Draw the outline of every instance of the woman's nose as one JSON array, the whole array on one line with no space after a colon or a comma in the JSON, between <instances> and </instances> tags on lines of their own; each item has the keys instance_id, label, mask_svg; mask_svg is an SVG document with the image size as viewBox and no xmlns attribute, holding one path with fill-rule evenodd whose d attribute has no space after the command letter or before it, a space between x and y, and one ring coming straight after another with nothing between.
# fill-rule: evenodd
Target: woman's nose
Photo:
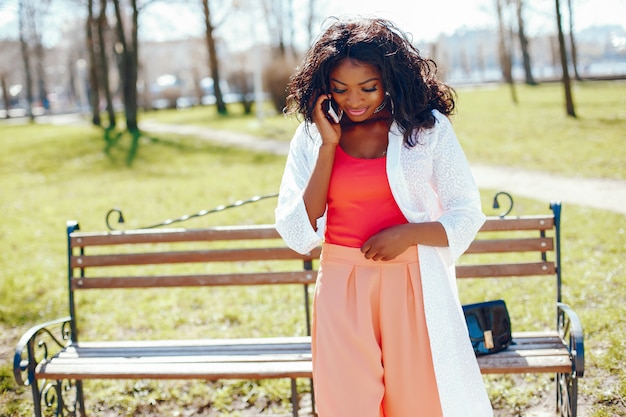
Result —
<instances>
[{"instance_id":1,"label":"woman's nose","mask_svg":"<svg viewBox=\"0 0 626 417\"><path fill-rule=\"evenodd\" d=\"M357 92L350 92L348 95L347 99L347 103L351 106L355 106L359 104L361 100L360 94Z\"/></svg>"}]
</instances>

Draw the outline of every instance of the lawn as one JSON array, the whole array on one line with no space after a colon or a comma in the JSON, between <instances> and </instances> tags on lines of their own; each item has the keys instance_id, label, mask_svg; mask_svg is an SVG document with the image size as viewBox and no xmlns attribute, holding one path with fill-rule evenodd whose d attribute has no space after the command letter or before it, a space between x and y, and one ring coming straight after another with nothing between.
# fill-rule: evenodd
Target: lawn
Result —
<instances>
[{"instance_id":1,"label":"lawn","mask_svg":"<svg viewBox=\"0 0 626 417\"><path fill-rule=\"evenodd\" d=\"M285 157L224 148L196 138L171 135L145 139L131 168L125 164L125 141L107 155L100 130L83 126L0 125L0 179L2 220L0 224L0 333L0 416L27 416L33 413L29 391L15 386L11 373L12 351L20 334L32 324L67 315L64 226L67 219L79 219L82 230L105 230L105 215L113 206L122 209L127 223L119 227L139 227L257 195L276 193ZM459 90L459 110L453 121L471 163L510 165L560 173L564 175L626 179L623 157L626 122L626 83L592 83L575 86L579 119L565 117L559 88L555 85L519 89L520 104L512 105L506 88ZM567 204L563 210L564 299L580 314L586 331L586 376L580 381L582 417L604 417L626 415L626 374L624 370L626 325L624 253L626 242L624 215ZM181 415L243 415L238 409L242 403L266 405L266 413L287 413L289 385L282 381L267 381L258 385L241 382L218 384L134 381L117 383L88 382L88 407L92 415L174 415L174 408ZM250 133L287 140L296 123L268 114L263 123L235 112L229 117L218 116L209 109L192 109L181 112L160 112L141 115L165 123L205 124L216 129L242 129ZM522 378L485 378L495 405L501 415L516 416L545 399L551 402L555 391L549 376ZM84 304L90 314L122 318L138 304L140 309L161 309L179 305L171 324L178 326L177 317L186 317L192 324L199 316L178 301L193 295L162 291L155 297L128 294L115 299L116 314L110 315L110 302L105 298ZM272 222L274 200L265 201L195 219L182 225L193 227L224 224ZM513 215L547 212L548 202L517 198ZM231 323L247 323L247 313L232 308L227 318L217 317L225 334L242 330ZM246 302L245 291L215 298L196 298L192 304L220 302L228 305L236 299ZM491 215L490 202L495 190L482 190L485 211ZM103 323L100 332L115 332L116 322ZM283 303L297 302L287 294L276 294ZM531 300L524 301L527 309L536 309Z\"/></svg>"},{"instance_id":2,"label":"lawn","mask_svg":"<svg viewBox=\"0 0 626 417\"><path fill-rule=\"evenodd\" d=\"M574 84L573 93L578 118L565 117L564 95L560 84L545 84L533 87L517 85L518 104L512 102L508 87L490 85L458 88L457 112L452 118L456 132L470 161L490 165L506 165L573 176L626 179L626 165L621 157L626 151L626 81L590 82ZM297 119L271 114L272 109L266 109L264 118L260 120L244 115L239 105L231 105L229 117L220 116L212 109L194 108L181 111L161 111L144 114L144 119L173 124L190 124L220 129L242 131L271 139L289 140L297 125Z\"/></svg>"}]
</instances>

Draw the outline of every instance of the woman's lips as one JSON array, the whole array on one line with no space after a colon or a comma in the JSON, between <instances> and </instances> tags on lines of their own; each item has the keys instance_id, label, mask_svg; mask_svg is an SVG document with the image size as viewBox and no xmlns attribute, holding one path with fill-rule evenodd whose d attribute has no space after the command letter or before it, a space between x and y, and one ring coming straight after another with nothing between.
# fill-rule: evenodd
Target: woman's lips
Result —
<instances>
[{"instance_id":1,"label":"woman's lips","mask_svg":"<svg viewBox=\"0 0 626 417\"><path fill-rule=\"evenodd\" d=\"M348 113L353 116L360 116L364 114L367 110L368 109L346 109L345 111Z\"/></svg>"}]
</instances>

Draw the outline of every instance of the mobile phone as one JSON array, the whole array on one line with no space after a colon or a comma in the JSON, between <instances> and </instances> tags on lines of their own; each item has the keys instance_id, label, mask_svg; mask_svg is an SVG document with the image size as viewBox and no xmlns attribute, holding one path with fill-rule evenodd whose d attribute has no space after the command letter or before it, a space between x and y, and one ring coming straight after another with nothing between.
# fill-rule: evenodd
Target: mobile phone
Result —
<instances>
[{"instance_id":1,"label":"mobile phone","mask_svg":"<svg viewBox=\"0 0 626 417\"><path fill-rule=\"evenodd\" d=\"M327 100L328 104L328 114L332 120L336 123L339 123L343 115L343 111L341 111L337 112L334 107L333 103L334 103L332 99L328 99L330 100Z\"/></svg>"}]
</instances>

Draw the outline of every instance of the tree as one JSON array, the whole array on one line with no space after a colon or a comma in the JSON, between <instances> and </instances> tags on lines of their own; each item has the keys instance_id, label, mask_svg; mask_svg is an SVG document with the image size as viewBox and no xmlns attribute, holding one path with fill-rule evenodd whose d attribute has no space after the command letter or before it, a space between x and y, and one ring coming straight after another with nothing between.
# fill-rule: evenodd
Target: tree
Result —
<instances>
[{"instance_id":1,"label":"tree","mask_svg":"<svg viewBox=\"0 0 626 417\"><path fill-rule=\"evenodd\" d=\"M6 76L4 73L0 73L0 87L2 90L2 95L5 111L5 118L10 118L9 109L10 111L10 99L8 85Z\"/></svg>"},{"instance_id":2,"label":"tree","mask_svg":"<svg viewBox=\"0 0 626 417\"><path fill-rule=\"evenodd\" d=\"M572 60L572 64L576 80L581 80L578 70L578 63L577 50L574 32L574 22L573 11L572 0L568 0L569 29L569 37L571 50Z\"/></svg>"},{"instance_id":3,"label":"tree","mask_svg":"<svg viewBox=\"0 0 626 417\"><path fill-rule=\"evenodd\" d=\"M293 16L293 0L264 0L263 8L274 53L271 64L265 68L264 77L264 83L270 94L275 110L280 113L284 108L286 103L286 89L289 79L297 63L297 52L294 44L295 22ZM315 0L308 0L307 19L310 25L315 17ZM313 39L312 28L309 25L308 32L309 39Z\"/></svg>"},{"instance_id":4,"label":"tree","mask_svg":"<svg viewBox=\"0 0 626 417\"><path fill-rule=\"evenodd\" d=\"M264 0L262 4L265 17L272 44L275 46L279 57L285 57L289 54L295 55L295 51L293 45L294 35L293 4L293 0ZM309 13L313 13L311 8L309 8Z\"/></svg>"},{"instance_id":5,"label":"tree","mask_svg":"<svg viewBox=\"0 0 626 417\"><path fill-rule=\"evenodd\" d=\"M211 76L213 80L214 93L216 98L216 106L219 114L226 114L227 110L221 89L220 80L219 61L217 56L216 47L214 36L215 25L212 21L210 5L209 4L209 0L202 0L202 5L204 17L205 35L208 51L209 65Z\"/></svg>"},{"instance_id":6,"label":"tree","mask_svg":"<svg viewBox=\"0 0 626 417\"><path fill-rule=\"evenodd\" d=\"M47 112L49 108L48 96L47 92L45 70L45 56L41 33L39 27L41 23L36 13L33 15L32 26L32 33L33 49L36 59L35 72L37 76L37 82L39 102ZM44 16L48 13L46 9L49 4L48 0L43 2L39 2L39 8L33 8L33 10Z\"/></svg>"},{"instance_id":7,"label":"tree","mask_svg":"<svg viewBox=\"0 0 626 417\"><path fill-rule=\"evenodd\" d=\"M122 11L120 0L112 0L114 7L116 19L116 30L118 43L116 49L120 62L120 76L122 83L122 90L125 110L126 124L128 130L133 136L133 142L137 142L139 137L139 131L137 117L137 90L138 68L138 28L139 8L136 0L130 0L130 21L126 23L126 16Z\"/></svg>"},{"instance_id":8,"label":"tree","mask_svg":"<svg viewBox=\"0 0 626 417\"><path fill-rule=\"evenodd\" d=\"M529 85L537 85L532 73L532 68L529 50L529 42L525 32L525 22L523 16L523 10L524 0L516 0L516 12L517 18L518 34L522 56L523 63L525 74L525 83Z\"/></svg>"},{"instance_id":9,"label":"tree","mask_svg":"<svg viewBox=\"0 0 626 417\"><path fill-rule=\"evenodd\" d=\"M556 19L561 66L562 68L562 80L564 88L566 109L567 116L576 117L572 95L571 82L569 75L567 54L563 30L562 27L562 20L560 8L560 0L555 0L556 14Z\"/></svg>"},{"instance_id":10,"label":"tree","mask_svg":"<svg viewBox=\"0 0 626 417\"><path fill-rule=\"evenodd\" d=\"M45 59L45 51L43 45L41 28L46 26L45 20L48 15L48 9L50 5L50 0L34 1L36 0L20 0L18 6L19 37L22 55L22 60L24 68L27 113L30 119L34 119L33 109L35 92L35 85L37 88L37 95L39 103L46 109L48 108L48 98L46 86Z\"/></svg>"},{"instance_id":11,"label":"tree","mask_svg":"<svg viewBox=\"0 0 626 417\"><path fill-rule=\"evenodd\" d=\"M108 116L109 124L107 128L109 130L115 129L116 123L116 117L113 105L109 76L109 63L106 44L106 40L109 28L106 14L107 6L107 0L100 0L100 10L97 22L97 28L99 48L99 58L98 62L101 85L100 85L105 95L106 105L106 109Z\"/></svg>"},{"instance_id":12,"label":"tree","mask_svg":"<svg viewBox=\"0 0 626 417\"><path fill-rule=\"evenodd\" d=\"M28 16L32 16L32 10L30 10L28 2L25 0L20 0L19 7L19 37L23 64L24 68L26 101L26 108L27 116L33 121L34 117L32 109L33 104L32 81L31 65L29 44L28 43L26 30Z\"/></svg>"},{"instance_id":13,"label":"tree","mask_svg":"<svg viewBox=\"0 0 626 417\"><path fill-rule=\"evenodd\" d=\"M88 8L88 16L86 24L86 33L87 51L89 58L89 78L91 87L90 104L92 112L92 124L96 126L101 126L99 104L100 99L99 92L98 68L96 54L96 44L94 40L94 27L96 26L94 20L94 9L93 0L88 0L87 6Z\"/></svg>"},{"instance_id":14,"label":"tree","mask_svg":"<svg viewBox=\"0 0 626 417\"><path fill-rule=\"evenodd\" d=\"M512 30L509 24L505 23L504 10L506 0L496 0L496 9L498 21L499 47L499 52L504 81L509 84L512 98L514 103L518 102L513 76L512 71L512 63L513 59L512 54Z\"/></svg>"},{"instance_id":15,"label":"tree","mask_svg":"<svg viewBox=\"0 0 626 417\"><path fill-rule=\"evenodd\" d=\"M14 40L0 40L0 87L2 91L2 106L5 111L5 118L10 118L10 110L12 106L12 101L10 91L11 78L15 78L17 74L22 72L18 63L20 62L20 52L21 46L19 42Z\"/></svg>"}]
</instances>

